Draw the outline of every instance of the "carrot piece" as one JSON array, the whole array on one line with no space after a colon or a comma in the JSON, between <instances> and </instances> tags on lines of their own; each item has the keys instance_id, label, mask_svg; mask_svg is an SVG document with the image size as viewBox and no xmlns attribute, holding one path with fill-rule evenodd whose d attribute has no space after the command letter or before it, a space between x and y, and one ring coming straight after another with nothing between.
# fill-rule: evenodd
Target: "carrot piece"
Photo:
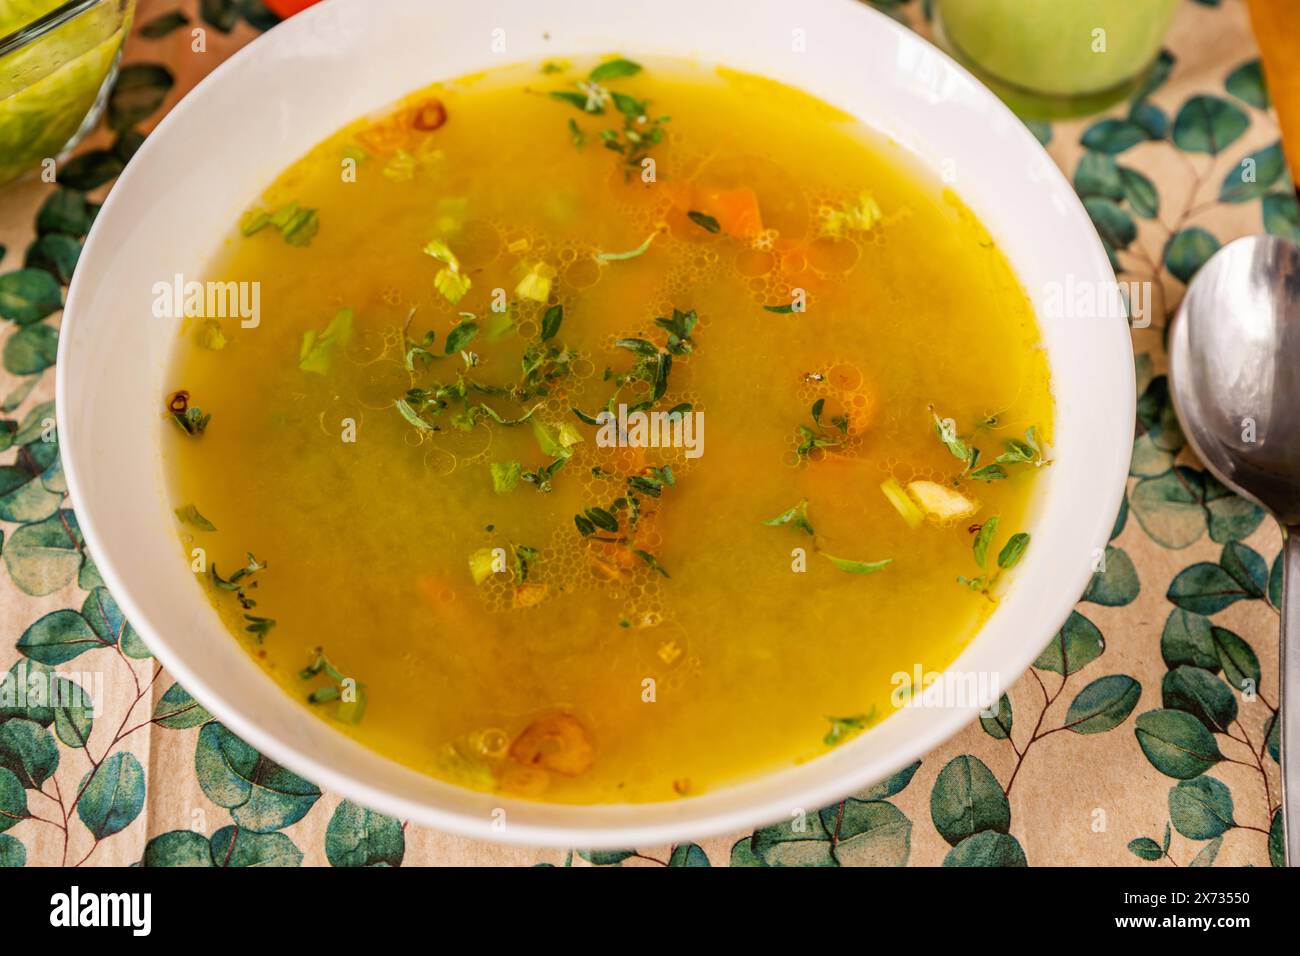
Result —
<instances>
[{"instance_id":1,"label":"carrot piece","mask_svg":"<svg viewBox=\"0 0 1300 956\"><path fill-rule=\"evenodd\" d=\"M1294 180L1300 183L1300 69L1296 66L1300 57L1300 9L1293 0L1249 0L1248 5L1252 25L1260 50L1270 96L1277 112L1282 139Z\"/></svg>"},{"instance_id":2,"label":"carrot piece","mask_svg":"<svg viewBox=\"0 0 1300 956\"><path fill-rule=\"evenodd\" d=\"M594 760L594 748L587 730L577 719L567 713L555 713L541 717L524 729L511 745L509 755L523 767L536 767L567 776L578 776L589 770Z\"/></svg>"},{"instance_id":3,"label":"carrot piece","mask_svg":"<svg viewBox=\"0 0 1300 956\"><path fill-rule=\"evenodd\" d=\"M756 193L751 188L703 190L696 201L700 211L714 218L725 233L734 237L747 239L757 237L762 231L763 227Z\"/></svg>"}]
</instances>

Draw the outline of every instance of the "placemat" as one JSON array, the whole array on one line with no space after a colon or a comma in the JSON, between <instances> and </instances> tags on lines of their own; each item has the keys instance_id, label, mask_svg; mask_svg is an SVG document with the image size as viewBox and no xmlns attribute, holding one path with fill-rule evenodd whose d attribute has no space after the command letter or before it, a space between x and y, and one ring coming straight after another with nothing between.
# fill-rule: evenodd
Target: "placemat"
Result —
<instances>
[{"instance_id":1,"label":"placemat","mask_svg":"<svg viewBox=\"0 0 1300 956\"><path fill-rule=\"evenodd\" d=\"M1227 493L1188 452L1169 403L1163 342L1168 320L1198 266L1231 237L1267 231L1300 240L1300 221L1242 0L1182 0L1158 69L1138 96L1098 118L1031 127L1075 185L1125 280L1152 283L1151 324L1133 331L1139 399L1129 490L1100 570L1062 631L1004 698L998 717L981 720L907 770L848 801L780 825L692 844L599 852L519 849L469 841L388 819L327 794L293 798L235 776L236 787L258 787L271 812L265 833L236 827L220 728L158 666L104 588L80 538L51 442L57 313L32 324L4 321L0 397L0 519L4 570L0 572L0 673L25 659L46 664L87 691L98 706L52 708L0 697L0 825L0 865L337 865L395 864L624 865L1265 865L1281 863L1276 709L1280 583L1278 527L1260 509ZM116 106L136 123L125 133L96 130L50 184L34 179L0 190L0 276L26 265L46 270L66 284L93 212L137 141L192 85L277 19L256 0L142 0L127 47ZM928 36L928 2L898 0L874 5Z\"/></svg>"}]
</instances>

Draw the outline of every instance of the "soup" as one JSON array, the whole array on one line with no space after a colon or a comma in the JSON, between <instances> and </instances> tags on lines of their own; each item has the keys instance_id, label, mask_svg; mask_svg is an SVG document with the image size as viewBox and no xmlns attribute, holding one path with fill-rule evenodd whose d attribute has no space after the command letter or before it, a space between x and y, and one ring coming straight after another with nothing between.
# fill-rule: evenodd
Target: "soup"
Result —
<instances>
[{"instance_id":1,"label":"soup","mask_svg":"<svg viewBox=\"0 0 1300 956\"><path fill-rule=\"evenodd\" d=\"M978 631L1028 545L1027 516L1051 440L1051 383L1033 311L1008 262L960 199L918 173L906 153L820 101L754 76L669 60L609 59L512 67L433 86L328 138L283 172L236 224L202 283L162 284L159 299L184 315L161 419L183 554L234 636L303 707L391 759L456 784L528 798L583 803L677 800L826 753L908 703L916 675L942 671Z\"/></svg>"}]
</instances>

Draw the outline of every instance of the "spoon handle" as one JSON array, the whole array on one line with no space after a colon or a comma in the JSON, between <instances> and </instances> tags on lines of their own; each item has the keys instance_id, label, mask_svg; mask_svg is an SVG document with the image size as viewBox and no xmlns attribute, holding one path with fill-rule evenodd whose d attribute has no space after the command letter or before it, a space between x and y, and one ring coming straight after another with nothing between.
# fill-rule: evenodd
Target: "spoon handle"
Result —
<instances>
[{"instance_id":1,"label":"spoon handle","mask_svg":"<svg viewBox=\"0 0 1300 956\"><path fill-rule=\"evenodd\" d=\"M1300 526L1284 529L1285 571L1281 613L1280 680L1281 761L1284 843L1287 866L1300 866Z\"/></svg>"}]
</instances>

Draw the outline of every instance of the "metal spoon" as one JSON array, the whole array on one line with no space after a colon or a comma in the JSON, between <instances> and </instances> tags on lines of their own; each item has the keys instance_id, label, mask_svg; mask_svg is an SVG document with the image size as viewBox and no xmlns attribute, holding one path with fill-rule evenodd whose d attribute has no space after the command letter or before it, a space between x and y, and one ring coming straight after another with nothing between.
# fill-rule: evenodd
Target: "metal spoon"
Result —
<instances>
[{"instance_id":1,"label":"metal spoon","mask_svg":"<svg viewBox=\"0 0 1300 956\"><path fill-rule=\"evenodd\" d=\"M1300 246L1273 236L1252 236L1236 240L1218 251L1195 276L1172 324L1168 344L1171 390L1176 414L1189 443L1204 464L1225 486L1271 511L1284 530L1285 570L1281 613L1280 694L1284 843L1288 865L1300 865Z\"/></svg>"}]
</instances>

